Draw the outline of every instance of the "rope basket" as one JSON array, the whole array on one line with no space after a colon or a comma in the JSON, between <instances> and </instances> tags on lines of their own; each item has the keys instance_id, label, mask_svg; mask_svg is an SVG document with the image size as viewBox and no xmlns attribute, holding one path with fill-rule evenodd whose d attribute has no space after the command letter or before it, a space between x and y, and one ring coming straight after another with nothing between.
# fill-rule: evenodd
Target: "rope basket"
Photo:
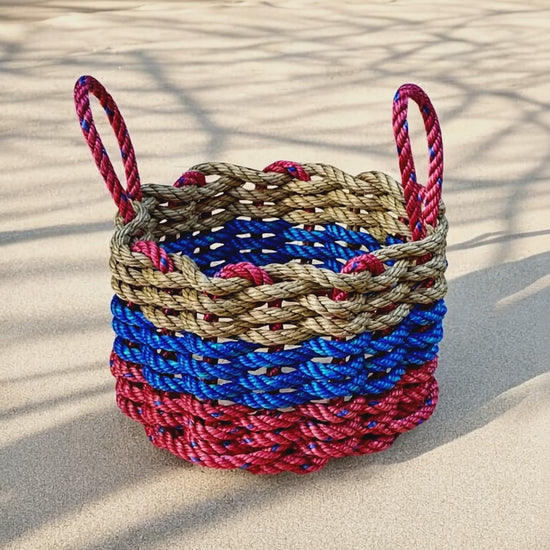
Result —
<instances>
[{"instance_id":1,"label":"rope basket","mask_svg":"<svg viewBox=\"0 0 550 550\"><path fill-rule=\"evenodd\" d=\"M116 380L117 403L123 413L142 424L151 442L190 462L214 468L243 468L253 473L312 472L322 468L330 458L371 453L387 449L399 434L412 429L430 417L437 402L438 388L434 377L444 314L447 223L441 198L443 159L441 134L437 115L427 95L417 85L405 84L394 97L393 122L401 172L401 184L381 172L366 172L353 176L329 165L277 161L261 171L225 163L201 163L182 175L173 185L141 184L131 141L123 119L112 97L94 77L82 76L75 85L75 103L82 130L97 165L118 208L111 250L113 328L116 334L110 364ZM408 99L418 103L429 141L429 176L425 187L417 182L407 123ZM90 106L90 95L96 96L105 111L119 143L127 184L122 187L97 131Z\"/></svg>"}]
</instances>

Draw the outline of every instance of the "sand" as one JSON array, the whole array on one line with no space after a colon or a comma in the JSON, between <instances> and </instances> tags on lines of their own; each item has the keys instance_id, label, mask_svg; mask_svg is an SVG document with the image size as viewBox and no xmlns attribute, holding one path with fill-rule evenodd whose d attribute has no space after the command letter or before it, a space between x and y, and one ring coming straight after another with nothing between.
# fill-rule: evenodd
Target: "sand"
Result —
<instances>
[{"instance_id":1,"label":"sand","mask_svg":"<svg viewBox=\"0 0 550 550\"><path fill-rule=\"evenodd\" d=\"M326 0L150 2L130 1L26 0L0 3L0 157L1 450L0 545L7 549L342 549L550 549L548 524L550 493L550 390L548 329L550 325L550 10L547 1L459 2ZM425 87L439 111L446 149L445 199L450 223L448 313L438 375L441 399L433 417L382 454L334 461L321 472L307 476L255 477L242 471L223 472L193 467L150 445L140 426L117 411L108 361L111 341L108 254L114 206L92 162L74 114L71 89L80 74L96 75L115 96L130 127L143 180L169 184L195 162L221 160L260 168L280 158L333 164L352 173L374 168L398 176L391 126L391 100L398 85L411 80ZM417 118L411 115L416 162L423 168L425 149ZM96 110L108 150L117 151L107 125Z\"/></svg>"}]
</instances>

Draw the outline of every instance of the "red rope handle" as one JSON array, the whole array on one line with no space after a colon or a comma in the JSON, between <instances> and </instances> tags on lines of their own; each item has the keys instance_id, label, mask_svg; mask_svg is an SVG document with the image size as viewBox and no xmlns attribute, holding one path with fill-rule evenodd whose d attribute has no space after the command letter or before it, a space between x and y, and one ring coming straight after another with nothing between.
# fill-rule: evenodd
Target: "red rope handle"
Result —
<instances>
[{"instance_id":1,"label":"red rope handle","mask_svg":"<svg viewBox=\"0 0 550 550\"><path fill-rule=\"evenodd\" d=\"M142 197L140 181L134 150L126 125L114 100L99 81L90 76L81 76L76 83L74 90L74 98L76 110L84 136L89 146L97 166L122 216L127 223L135 217L135 211L130 200L140 201ZM127 186L124 190L117 176L95 125L89 101L89 94L94 95L99 101L106 113L119 145L125 171Z\"/></svg>"},{"instance_id":2,"label":"red rope handle","mask_svg":"<svg viewBox=\"0 0 550 550\"><path fill-rule=\"evenodd\" d=\"M404 84L396 92L393 105L393 126L401 173L407 212L413 240L420 240L426 236L426 223L435 226L440 204L443 179L443 148L441 131L437 114L428 96L421 88L414 84ZM424 121L429 150L429 164L428 179L425 188L416 181L415 166L411 148L407 119L408 103L409 98L415 101L418 105Z\"/></svg>"}]
</instances>

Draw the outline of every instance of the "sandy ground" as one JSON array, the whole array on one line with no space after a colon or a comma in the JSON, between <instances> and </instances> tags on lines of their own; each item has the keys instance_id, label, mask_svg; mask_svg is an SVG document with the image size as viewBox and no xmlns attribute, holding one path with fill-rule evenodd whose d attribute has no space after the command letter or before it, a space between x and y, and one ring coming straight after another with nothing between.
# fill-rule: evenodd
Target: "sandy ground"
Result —
<instances>
[{"instance_id":1,"label":"sandy ground","mask_svg":"<svg viewBox=\"0 0 550 550\"><path fill-rule=\"evenodd\" d=\"M7 549L284 549L550 549L549 516L550 327L550 8L547 1L432 2L422 1L201 1L191 2L30 0L0 3L0 239L1 367L0 544ZM140 427L117 411L107 362L110 346L108 247L114 209L82 138L72 104L72 86L80 74L94 74L110 88L128 121L144 180L170 184L189 166L210 159L262 167L280 158L331 163L353 173L373 168L398 176L391 127L391 98L399 84L414 80L429 92L440 113L446 148L445 198L450 222L448 315L438 378L441 389L440 404L431 420L398 440L392 449L378 455L338 460L312 476L255 477L245 472L218 472L190 466L149 444ZM424 155L423 139L413 118L417 160ZM115 151L106 123L98 116L109 149Z\"/></svg>"}]
</instances>

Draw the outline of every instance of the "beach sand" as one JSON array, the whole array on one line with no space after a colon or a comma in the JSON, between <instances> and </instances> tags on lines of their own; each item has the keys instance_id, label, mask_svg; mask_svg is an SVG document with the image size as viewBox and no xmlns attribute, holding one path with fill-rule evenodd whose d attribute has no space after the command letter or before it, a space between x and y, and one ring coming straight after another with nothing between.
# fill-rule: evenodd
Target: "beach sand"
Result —
<instances>
[{"instance_id":1,"label":"beach sand","mask_svg":"<svg viewBox=\"0 0 550 550\"><path fill-rule=\"evenodd\" d=\"M1 318L0 547L8 549L326 549L549 549L550 453L550 344L550 8L547 1L446 2L410 1L198 1L192 2L31 0L0 3L0 290ZM439 113L444 135L446 172L443 194L450 224L447 314L438 372L441 399L433 417L380 454L332 461L323 471L310 475L253 476L243 471L216 471L191 466L150 444L141 427L118 412L108 360L111 345L109 247L115 209L82 138L71 95L79 75L92 74L104 83L118 102L131 132L143 181L171 184L192 164L217 160L261 168L278 159L330 163L352 173L374 169L399 177L391 124L391 100L400 83L415 81L429 93ZM411 108L413 147L421 176L427 156L418 116ZM97 104L96 121L114 158L118 149Z\"/></svg>"}]
</instances>

